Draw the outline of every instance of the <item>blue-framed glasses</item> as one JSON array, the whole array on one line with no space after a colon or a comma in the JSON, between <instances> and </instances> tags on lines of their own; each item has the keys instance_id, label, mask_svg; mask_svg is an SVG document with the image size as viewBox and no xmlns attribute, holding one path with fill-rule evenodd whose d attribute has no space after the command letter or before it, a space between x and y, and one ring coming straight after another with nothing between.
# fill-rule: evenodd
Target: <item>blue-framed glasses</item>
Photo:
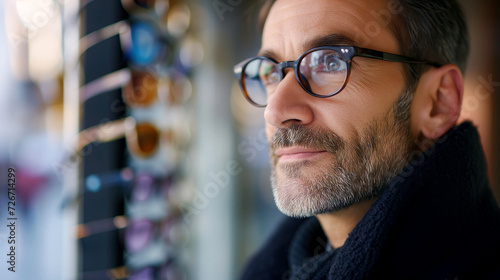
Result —
<instances>
[{"instance_id":1,"label":"blue-framed glasses","mask_svg":"<svg viewBox=\"0 0 500 280\"><path fill-rule=\"evenodd\" d=\"M268 98L276 89L278 85L285 75L285 68L293 68L295 73L295 77L302 88L309 94L316 97L323 98L330 97L337 94L345 88L350 77L351 67L353 57L357 56L393 62L409 63L416 64L425 64L437 67L442 67L438 63L423 61L408 57L374 50L351 46L321 46L309 50L304 53L295 61L286 61L279 63L273 59L261 56L250 58L238 64L234 67L234 72L239 82L241 88L246 99L252 104L258 107L263 107L267 105Z\"/></svg>"}]
</instances>

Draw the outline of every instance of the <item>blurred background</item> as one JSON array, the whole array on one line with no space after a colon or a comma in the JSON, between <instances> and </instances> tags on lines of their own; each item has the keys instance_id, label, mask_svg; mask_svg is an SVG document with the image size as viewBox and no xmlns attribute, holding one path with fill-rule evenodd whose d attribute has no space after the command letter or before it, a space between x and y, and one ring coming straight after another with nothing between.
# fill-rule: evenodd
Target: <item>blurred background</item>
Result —
<instances>
[{"instance_id":1,"label":"blurred background","mask_svg":"<svg viewBox=\"0 0 500 280\"><path fill-rule=\"evenodd\" d=\"M262 109L252 107L242 97L232 73L233 65L256 53L260 45L256 2L239 0L7 0L0 3L0 192L0 243L0 279L17 279L235 279L248 258L264 240L281 217L274 204L269 184L269 167ZM487 157L492 189L498 199L500 195L498 132L500 100L500 4L495 0L463 1L469 25L472 45L461 120L471 119L479 129ZM9 237L13 236L6 226L15 217L15 273L8 270ZM8 168L15 169L16 196L8 195ZM15 201L14 213L8 211L8 201Z\"/></svg>"}]
</instances>

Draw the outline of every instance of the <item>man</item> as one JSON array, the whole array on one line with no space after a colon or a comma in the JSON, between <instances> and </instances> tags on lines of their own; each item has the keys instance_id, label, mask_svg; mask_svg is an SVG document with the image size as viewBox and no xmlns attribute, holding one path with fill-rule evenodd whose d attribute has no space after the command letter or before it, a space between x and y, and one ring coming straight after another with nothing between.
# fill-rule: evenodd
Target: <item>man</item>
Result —
<instances>
[{"instance_id":1,"label":"man","mask_svg":"<svg viewBox=\"0 0 500 280\"><path fill-rule=\"evenodd\" d=\"M254 105L263 107L270 150L273 193L278 208L292 218L285 220L247 266L242 279L500 279L500 210L489 189L483 152L476 129L469 122L457 126L463 95L463 76L469 47L464 16L455 0L432 1L428 0L276 0L265 3L262 13L265 17L261 49L258 57L247 60L234 67L245 97Z\"/></svg>"}]
</instances>

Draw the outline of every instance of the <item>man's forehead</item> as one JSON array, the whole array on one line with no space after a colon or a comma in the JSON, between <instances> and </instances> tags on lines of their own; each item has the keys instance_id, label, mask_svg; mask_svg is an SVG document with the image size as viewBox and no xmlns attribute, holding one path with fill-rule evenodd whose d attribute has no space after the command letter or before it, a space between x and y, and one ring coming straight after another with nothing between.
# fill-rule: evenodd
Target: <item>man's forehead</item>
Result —
<instances>
[{"instance_id":1,"label":"man's forehead","mask_svg":"<svg viewBox=\"0 0 500 280\"><path fill-rule=\"evenodd\" d=\"M352 1L338 0L317 0L313 1L301 0L277 0L270 11L264 26L262 41L262 53L277 52L285 56L297 55L297 53L319 45L353 45L365 47L380 48L387 51L397 51L397 45L395 39L386 22L377 17L378 13L386 7L387 0L356 0Z\"/></svg>"}]
</instances>

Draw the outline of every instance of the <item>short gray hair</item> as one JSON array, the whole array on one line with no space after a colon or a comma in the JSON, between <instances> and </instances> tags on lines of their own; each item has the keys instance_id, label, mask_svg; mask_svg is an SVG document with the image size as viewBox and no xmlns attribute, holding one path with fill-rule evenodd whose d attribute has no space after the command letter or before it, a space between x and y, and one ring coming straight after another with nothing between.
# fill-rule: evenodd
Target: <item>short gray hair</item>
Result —
<instances>
[{"instance_id":1,"label":"short gray hair","mask_svg":"<svg viewBox=\"0 0 500 280\"><path fill-rule=\"evenodd\" d=\"M395 0L401 5L401 12L394 16L389 26L398 40L401 54L423 60L431 61L439 63L443 65L451 63L457 65L465 74L469 48L469 36L464 14L460 5L456 0ZM417 82L425 69L425 66L405 64L407 82L411 85Z\"/></svg>"}]
</instances>

